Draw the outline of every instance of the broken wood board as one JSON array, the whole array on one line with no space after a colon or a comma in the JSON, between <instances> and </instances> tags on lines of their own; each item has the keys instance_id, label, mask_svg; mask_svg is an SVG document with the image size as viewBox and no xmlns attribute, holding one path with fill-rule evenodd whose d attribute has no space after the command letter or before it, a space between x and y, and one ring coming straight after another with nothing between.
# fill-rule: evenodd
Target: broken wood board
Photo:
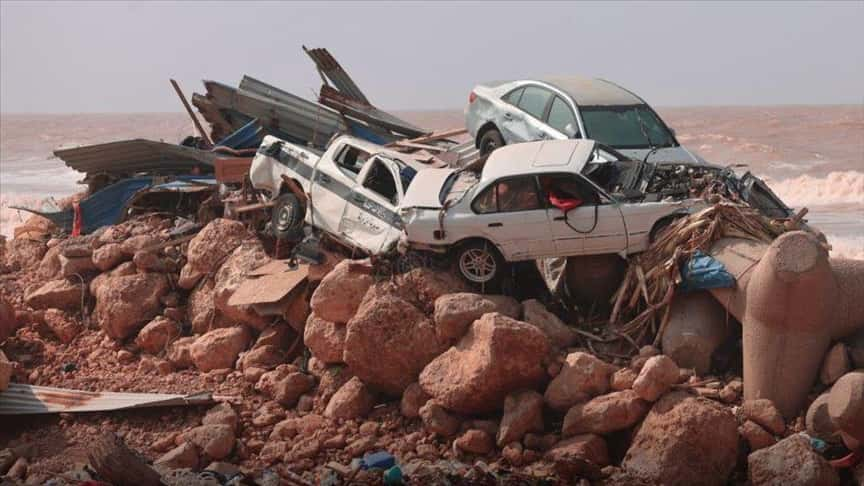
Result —
<instances>
[{"instance_id":1,"label":"broken wood board","mask_svg":"<svg viewBox=\"0 0 864 486\"><path fill-rule=\"evenodd\" d=\"M309 266L304 264L300 265L293 265L289 262L284 260L275 260L257 268L248 274L246 279L233 294L227 303L232 306L260 305L281 303L291 292L300 287L307 281Z\"/></svg>"}]
</instances>

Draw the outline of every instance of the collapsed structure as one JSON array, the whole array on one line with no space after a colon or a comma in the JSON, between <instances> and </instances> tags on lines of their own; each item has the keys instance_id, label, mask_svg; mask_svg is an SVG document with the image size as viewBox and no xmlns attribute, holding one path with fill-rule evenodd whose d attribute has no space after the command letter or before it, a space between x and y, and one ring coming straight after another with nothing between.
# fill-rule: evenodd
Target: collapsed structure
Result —
<instances>
[{"instance_id":1,"label":"collapsed structure","mask_svg":"<svg viewBox=\"0 0 864 486\"><path fill-rule=\"evenodd\" d=\"M273 237L260 213L269 208L244 181L255 149L265 133L321 150L333 135L344 133L434 162L461 166L475 157L470 147L452 142L453 131L435 135L375 108L326 50L308 50L326 83L316 104L247 77L236 90L212 81L192 100L211 127L210 133L181 147L137 141L64 151L62 159L85 170L92 193L67 209L32 218L0 251L0 345L0 414L63 413L59 424L22 421L0 432L8 448L0 452L0 472L19 481L97 479L117 484L348 484L354 481L392 484L541 482L621 484L832 484L863 479L864 466L858 465L864 430L864 315L860 300L864 270L858 261L829 259L824 242L785 207L779 208L756 179L739 179L748 189L719 187L698 171L645 176L659 199L698 190L706 208L670 222L644 252L625 261L616 256L576 257L556 280L557 261L541 263L548 286L531 277L533 269L517 269L518 284L489 296L455 276L448 262L397 253L365 258L335 241L313 235L297 244ZM59 433L87 447L85 468L69 455L50 458L34 444ZM216 401L217 406L143 414L145 406L187 407ZM567 282L563 295L554 280Z\"/></svg>"}]
</instances>

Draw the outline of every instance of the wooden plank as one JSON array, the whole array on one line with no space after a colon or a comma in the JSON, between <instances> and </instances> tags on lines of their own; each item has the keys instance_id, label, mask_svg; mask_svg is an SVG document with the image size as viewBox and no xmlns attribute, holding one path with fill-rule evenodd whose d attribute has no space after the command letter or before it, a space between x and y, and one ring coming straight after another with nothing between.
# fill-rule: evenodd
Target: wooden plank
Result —
<instances>
[{"instance_id":1,"label":"wooden plank","mask_svg":"<svg viewBox=\"0 0 864 486\"><path fill-rule=\"evenodd\" d=\"M178 83L174 80L170 78L170 82L176 92L188 114L192 120L194 125L207 144L212 147L213 143L208 133L204 131L203 127L186 99Z\"/></svg>"},{"instance_id":2,"label":"wooden plank","mask_svg":"<svg viewBox=\"0 0 864 486\"><path fill-rule=\"evenodd\" d=\"M417 143L425 143L439 140L448 138L467 133L467 128L456 128L458 129L453 129L431 134L427 136L423 136L407 140L403 140L406 142Z\"/></svg>"},{"instance_id":3,"label":"wooden plank","mask_svg":"<svg viewBox=\"0 0 864 486\"><path fill-rule=\"evenodd\" d=\"M291 271L275 273L253 278L249 278L242 283L228 301L229 305L236 306L273 303L278 302L306 281L309 269L309 265L298 265L297 269Z\"/></svg>"},{"instance_id":4,"label":"wooden plank","mask_svg":"<svg viewBox=\"0 0 864 486\"><path fill-rule=\"evenodd\" d=\"M406 148L411 148L420 150L424 150L436 152L444 152L448 149L440 147L431 145L420 144L404 141L396 141L391 144L394 146Z\"/></svg>"}]
</instances>

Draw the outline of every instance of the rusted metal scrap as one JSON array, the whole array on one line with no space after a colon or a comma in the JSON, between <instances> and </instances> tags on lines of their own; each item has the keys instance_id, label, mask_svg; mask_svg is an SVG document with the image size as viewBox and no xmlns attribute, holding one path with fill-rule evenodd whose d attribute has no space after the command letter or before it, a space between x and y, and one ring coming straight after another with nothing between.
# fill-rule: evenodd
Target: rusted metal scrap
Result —
<instances>
[{"instance_id":1,"label":"rusted metal scrap","mask_svg":"<svg viewBox=\"0 0 864 486\"><path fill-rule=\"evenodd\" d=\"M186 395L175 394L100 392L83 391L16 383L11 383L8 388L0 394L0 415L13 415L107 411L142 408L201 405L208 404L223 399L208 392Z\"/></svg>"}]
</instances>

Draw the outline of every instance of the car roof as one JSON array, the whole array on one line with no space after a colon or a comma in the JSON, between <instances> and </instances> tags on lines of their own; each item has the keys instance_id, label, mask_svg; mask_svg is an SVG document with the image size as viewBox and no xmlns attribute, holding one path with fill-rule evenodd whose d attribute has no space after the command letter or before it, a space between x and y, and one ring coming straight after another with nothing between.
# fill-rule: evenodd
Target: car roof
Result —
<instances>
[{"instance_id":1,"label":"car roof","mask_svg":"<svg viewBox=\"0 0 864 486\"><path fill-rule=\"evenodd\" d=\"M491 153L484 166L481 177L481 182L485 182L498 179L503 177L552 172L558 170L576 173L581 172L591 156L597 142L587 139L567 139L565 140L550 140L506 145Z\"/></svg>"},{"instance_id":2,"label":"car roof","mask_svg":"<svg viewBox=\"0 0 864 486\"><path fill-rule=\"evenodd\" d=\"M646 104L643 100L630 91L616 84L606 80L595 78L588 78L577 76L569 76L565 77L552 77L541 80L563 91L572 97L576 104L582 106L625 105Z\"/></svg>"}]
</instances>

